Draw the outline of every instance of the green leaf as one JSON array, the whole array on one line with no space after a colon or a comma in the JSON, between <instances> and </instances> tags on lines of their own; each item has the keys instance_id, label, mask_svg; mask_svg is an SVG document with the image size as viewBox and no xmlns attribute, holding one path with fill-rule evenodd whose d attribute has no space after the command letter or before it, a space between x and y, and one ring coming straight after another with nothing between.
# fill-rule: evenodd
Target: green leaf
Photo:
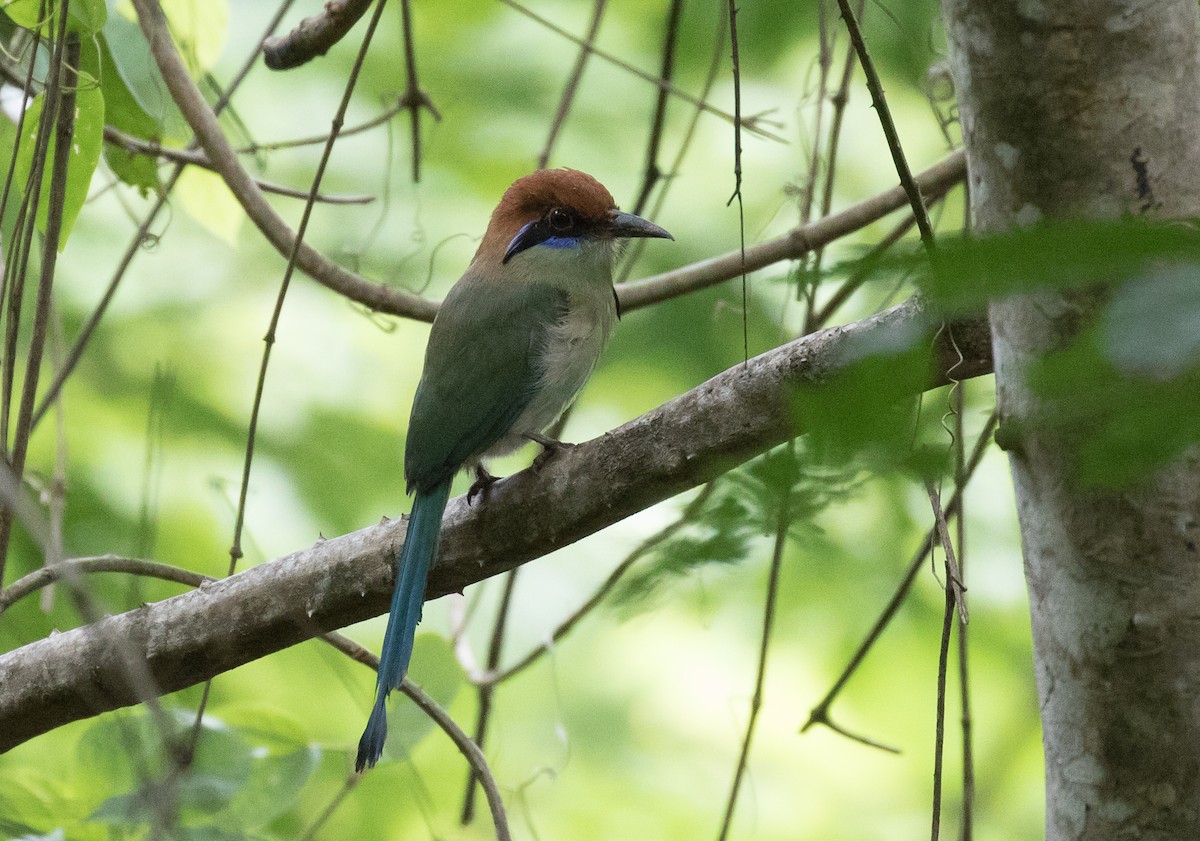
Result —
<instances>
[{"instance_id":1,"label":"green leaf","mask_svg":"<svg viewBox=\"0 0 1200 841\"><path fill-rule=\"evenodd\" d=\"M1163 261L1192 262L1200 251L1200 231L1181 224L1165 224L1136 219L1112 221L1073 220L1044 223L1001 235L940 241L933 265L921 285L937 303L952 311L978 310L992 298L1044 288L1065 289L1100 283L1118 282L1140 274L1149 264Z\"/></svg>"},{"instance_id":2,"label":"green leaf","mask_svg":"<svg viewBox=\"0 0 1200 841\"><path fill-rule=\"evenodd\" d=\"M190 137L190 129L168 92L162 80L143 34L137 24L121 14L112 14L103 29L103 45L102 56L107 60L102 65L102 82L106 95L116 80L107 80L110 60L124 90L133 101L133 105L128 104L122 94L118 93L114 108L116 113L125 120L125 124L113 123L122 129L145 139L160 139L182 143ZM138 116L138 112L145 115L153 129Z\"/></svg>"},{"instance_id":3,"label":"green leaf","mask_svg":"<svg viewBox=\"0 0 1200 841\"><path fill-rule=\"evenodd\" d=\"M822 382L807 385L797 390L792 403L800 427L808 431L808 451L818 460L830 466L844 466L853 462L879 472L900 467L917 468L915 446L917 422L930 420L921 410L921 401L912 395L920 394L931 377L933 325L914 322L906 332L883 337L863 333L847 344L835 372Z\"/></svg>"},{"instance_id":4,"label":"green leaf","mask_svg":"<svg viewBox=\"0 0 1200 841\"><path fill-rule=\"evenodd\" d=\"M755 540L777 533L781 514L786 513L789 537L796 540L813 533L812 518L832 504L845 499L860 485L859 470L828 470L815 462L799 441L794 447L781 446L718 478L706 500L686 512L687 520L683 527L653 548L640 566L623 578L613 597L614 603L631 611L646 609L662 593L678 580L705 567L737 564L749 556Z\"/></svg>"},{"instance_id":5,"label":"green leaf","mask_svg":"<svg viewBox=\"0 0 1200 841\"><path fill-rule=\"evenodd\" d=\"M82 87L77 90L75 119L71 150L69 154L59 248L60 252L64 249L79 213L87 197L92 177L99 159L103 139L104 117L104 96L96 87ZM20 151L16 163L16 182L27 185L31 171L37 136L46 94L39 94L30 105L25 117ZM42 179L36 219L38 229L44 233L46 229L54 152L56 142L53 125L48 128L52 133L47 150L46 164Z\"/></svg>"},{"instance_id":6,"label":"green leaf","mask_svg":"<svg viewBox=\"0 0 1200 841\"><path fill-rule=\"evenodd\" d=\"M173 741L188 738L195 713L188 710L174 710L172 732L164 736L146 714L118 714L99 722L84 735L79 746L80 764L92 770L92 791L102 789L109 795L92 813L90 820L98 823L135 828L150 823L158 812L164 797L169 798L180 826L197 826L209 824L241 794L250 779L254 747L237 731L212 717L205 717L194 756L186 774L171 782L171 765L164 739Z\"/></svg>"},{"instance_id":7,"label":"green leaf","mask_svg":"<svg viewBox=\"0 0 1200 841\"><path fill-rule=\"evenodd\" d=\"M68 30L85 34L91 34L99 31L105 24L107 16L107 8L105 0L70 0L68 8ZM53 31L53 23L59 6L58 2L51 2L49 13L46 17L42 16L43 0L11 0L3 6L5 13L17 24L27 29L36 30L41 23L47 32Z\"/></svg>"},{"instance_id":8,"label":"green leaf","mask_svg":"<svg viewBox=\"0 0 1200 841\"><path fill-rule=\"evenodd\" d=\"M26 769L24 773L17 774L11 771L0 775L0 832L6 837L37 837L62 823L64 807L64 795L56 783Z\"/></svg>"},{"instance_id":9,"label":"green leaf","mask_svg":"<svg viewBox=\"0 0 1200 841\"><path fill-rule=\"evenodd\" d=\"M1071 456L1078 479L1088 484L1119 487L1138 482L1200 440L1200 293L1192 269L1168 264L1118 288L1096 324L1079 336L1072 345L1036 361L1029 370L1029 384L1038 394L1043 413L1024 422L1079 441ZM1016 444L1025 430L1017 429Z\"/></svg>"},{"instance_id":10,"label":"green leaf","mask_svg":"<svg viewBox=\"0 0 1200 841\"><path fill-rule=\"evenodd\" d=\"M214 710L214 717L232 727L251 748L251 763L246 783L216 820L220 826L237 830L263 826L289 810L298 801L301 791L319 762L321 751L309 742L299 722L279 711L262 705L240 705Z\"/></svg>"},{"instance_id":11,"label":"green leaf","mask_svg":"<svg viewBox=\"0 0 1200 841\"><path fill-rule=\"evenodd\" d=\"M436 634L426 633L416 636L409 676L423 691L443 708L447 708L454 700L465 678L449 641ZM434 721L406 696L394 691L390 696L388 713L389 735L383 755L392 758L406 758L435 727Z\"/></svg>"},{"instance_id":12,"label":"green leaf","mask_svg":"<svg viewBox=\"0 0 1200 841\"><path fill-rule=\"evenodd\" d=\"M101 35L96 41L99 67L98 74L106 108L105 119L108 124L127 135L151 142L160 142L163 135L163 121L150 115L134 95L118 69L105 35ZM112 143L105 143L104 148L105 161L113 172L124 182L141 189L155 189L158 185L158 163L155 157L130 151Z\"/></svg>"}]
</instances>

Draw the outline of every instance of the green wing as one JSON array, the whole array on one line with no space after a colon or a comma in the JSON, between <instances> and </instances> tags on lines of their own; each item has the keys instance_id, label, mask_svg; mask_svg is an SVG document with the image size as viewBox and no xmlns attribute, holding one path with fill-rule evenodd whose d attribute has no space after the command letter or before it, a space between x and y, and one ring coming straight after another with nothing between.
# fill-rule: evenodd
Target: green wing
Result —
<instances>
[{"instance_id":1,"label":"green wing","mask_svg":"<svg viewBox=\"0 0 1200 841\"><path fill-rule=\"evenodd\" d=\"M422 377L416 393L409 424L405 457L405 476L410 491L430 488L451 477L465 462L488 449L508 431L529 402L541 374L538 358L547 329L560 320L568 303L564 292L548 285L513 284L481 279L469 274L456 284L442 305L431 330Z\"/></svg>"}]
</instances>

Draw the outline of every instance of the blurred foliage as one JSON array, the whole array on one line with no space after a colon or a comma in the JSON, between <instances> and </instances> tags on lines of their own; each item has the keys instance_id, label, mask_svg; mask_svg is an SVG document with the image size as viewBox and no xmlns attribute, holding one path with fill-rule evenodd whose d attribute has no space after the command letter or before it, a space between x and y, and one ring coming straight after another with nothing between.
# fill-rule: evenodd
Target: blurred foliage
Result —
<instances>
[{"instance_id":1,"label":"blurred foliage","mask_svg":"<svg viewBox=\"0 0 1200 841\"><path fill-rule=\"evenodd\" d=\"M796 732L887 600L931 518L916 476L943 470L951 442L942 425L948 394L896 399L928 370L928 336L913 334L898 347L860 347L845 376L799 397L797 414L815 433L793 451L783 447L726 475L687 525L640 562L613 601L630 609L596 611L537 664L497 689L487 751L517 837L591 839L714 835L741 738L762 619L763 575L785 488L792 519L763 710L735 838L908 839L928 825L932 699L943 594L928 574L834 708L841 721L903 747L901 758L864 750L827 732ZM0 837L57 839L493 837L485 811L467 829L457 825L468 769L449 741L401 695L391 698L392 741L379 768L353 779L353 750L373 696L374 673L315 640L219 676L191 764L174 762L202 700L199 686L163 698L166 734L145 710L125 711L67 725L0 756ZM189 171L141 247L75 373L33 438L28 479L44 502L59 479L65 486L64 542L69 554L144 555L209 575L225 574L253 387L284 262L244 220L215 176ZM412 3L419 80L443 116L423 123L423 183L411 184L408 115L339 142L322 191L376 196L368 206L318 205L308 235L313 246L372 278L441 297L466 265L498 194L537 160L578 47L500 3ZM417 381L427 327L368 314L299 277L290 290L271 362L250 489L244 564L259 563L401 512L403 423ZM976 839L1031 837L1041 828L1041 764L1019 557L1002 458L990 457L967 503L977 767ZM747 310L737 281L626 316L564 434L573 441L597 435L742 361L744 319L752 355L792 337L803 319L793 274L780 267L750 278ZM743 137L747 241L775 236L795 224L814 121L820 6L773 0L740 8L744 112L764 115L788 144ZM109 144L70 173L89 190L59 264L48 377L88 319L171 165ZM86 115L145 142L184 149L190 136L159 77L127 3L71 0L71 24L83 30ZM639 192L657 89L594 57L550 161L597 174L627 208ZM665 503L522 570L504 644L504 664L541 644L626 554L677 518L687 499ZM646 249L631 270L634 279L738 248L729 123L705 116L655 218L675 234L677 243ZM236 145L261 146L327 132L364 26L326 56L285 75L254 68L221 121ZM941 60L937 2L867 4L865 26L916 167L940 158L945 145L922 94L927 68ZM479 704L466 677L485 655L500 587L490 581L427 607L410 675L466 726ZM239 70L275 9L270 3L176 0L165 5L176 41L210 101ZM851 88L834 202L838 207L895 184L876 120L857 79ZM395 104L406 86L398 2L389 4L346 122L357 126ZM659 68L667 1L609 3L597 46L651 72ZM714 54L728 62L718 23L728 4L688 0L683 7L674 83L698 93ZM81 622L62 587L23 600L0 617L0 642L6 651ZM99 574L85 582L96 608L117 613L180 593L180 585ZM311 180L320 146L311 144L244 155L253 175L303 189ZM819 298L862 267L855 258L895 222L888 219L828 249ZM838 316L852 320L912 290L885 262ZM1129 304L1095 343L1123 373L1142 376L1117 338L1131 322L1165 315ZM584 0L542 0L531 7L573 33L584 31L594 6ZM40 548L21 530L14 537L5 584L42 564ZM671 101L659 166L673 160L693 113ZM30 48L16 26L36 26L35 2L7 4L0 38ZM977 432L993 401L988 383L966 384L966 435ZM1028 253L1031 272L1060 244L1026 242L995 261ZM711 99L728 112L733 99L726 62ZM377 651L382 619L347 631ZM17 130L0 119L0 152L11 157ZM962 200L949 199L941 227L953 232ZM3 243L11 245L16 201L4 208ZM1190 352L1188 331L1171 331L1172 354ZM275 207L294 224L301 203L281 197ZM284 20L287 28L319 6L301 3ZM34 57L36 81L46 78L45 43ZM827 3L823 26L838 29L837 13ZM520 455L500 465L501 472L526 466Z\"/></svg>"},{"instance_id":2,"label":"blurred foliage","mask_svg":"<svg viewBox=\"0 0 1200 841\"><path fill-rule=\"evenodd\" d=\"M646 609L671 589L680 586L677 580L704 566L738 564L750 556L755 538L777 534L781 517L788 519L788 536L803 543L817 529L814 518L833 504L846 502L862 479L858 470L847 465L839 472L814 465L802 445L783 445L716 479L710 492L699 506L687 508L685 526L654 547L637 570L625 576L612 597L614 602L629 611Z\"/></svg>"},{"instance_id":3,"label":"blurred foliage","mask_svg":"<svg viewBox=\"0 0 1200 841\"><path fill-rule=\"evenodd\" d=\"M1078 439L1078 447L1068 454L1079 481L1116 487L1140 482L1200 439L1200 289L1196 282L1200 231L1190 224L1129 218L1120 220L1072 220L1049 222L999 235L943 240L932 268L923 274L921 285L932 301L951 313L979 311L989 301L1020 293L1089 290L1104 282L1111 290L1105 305L1047 305L1029 316L1050 324L1063 319L1083 328L1068 346L1052 346L1028 372L1030 385L1039 393L1044 414L1024 420L1019 430L1013 421L1006 422L1007 446L1019 447L1021 437L1045 429ZM909 261L896 260L888 268L894 272Z\"/></svg>"}]
</instances>

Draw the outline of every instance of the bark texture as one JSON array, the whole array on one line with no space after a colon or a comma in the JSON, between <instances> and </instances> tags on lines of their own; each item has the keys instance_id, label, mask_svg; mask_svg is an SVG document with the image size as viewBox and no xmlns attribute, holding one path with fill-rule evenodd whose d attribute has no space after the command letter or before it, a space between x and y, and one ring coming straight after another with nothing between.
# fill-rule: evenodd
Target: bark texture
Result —
<instances>
[{"instance_id":1,"label":"bark texture","mask_svg":"<svg viewBox=\"0 0 1200 841\"><path fill-rule=\"evenodd\" d=\"M1087 430L1038 423L1054 414L1053 399L1030 388L1027 374L1034 359L1069 342L1091 323L1107 299L1102 277L1095 287L1070 293L1044 291L993 303L990 310L1001 428L1007 430L1030 595L1047 780L1047 839L1200 839L1200 484L1200 466L1193 452L1138 486L1112 492L1083 487L1073 479L1072 458ZM1068 0L1064 2L943 0L967 153L973 212L980 230L996 231L1062 217L1112 218L1136 214L1175 217L1200 216L1200 17L1196 0Z\"/></svg>"}]
</instances>

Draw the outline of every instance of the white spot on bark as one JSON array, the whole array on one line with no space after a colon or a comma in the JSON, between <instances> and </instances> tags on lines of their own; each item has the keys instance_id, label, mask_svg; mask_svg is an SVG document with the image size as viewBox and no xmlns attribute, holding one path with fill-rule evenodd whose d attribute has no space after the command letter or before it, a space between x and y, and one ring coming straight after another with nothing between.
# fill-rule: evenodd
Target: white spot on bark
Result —
<instances>
[{"instance_id":1,"label":"white spot on bark","mask_svg":"<svg viewBox=\"0 0 1200 841\"><path fill-rule=\"evenodd\" d=\"M1043 215L1040 209L1029 203L1027 203L1019 209L1014 216L1017 225L1022 226L1032 225L1042 220Z\"/></svg>"},{"instance_id":2,"label":"white spot on bark","mask_svg":"<svg viewBox=\"0 0 1200 841\"><path fill-rule=\"evenodd\" d=\"M1013 145L1003 142L997 142L994 148L995 152L1001 163L1006 169L1011 171L1016 164L1020 154L1019 150Z\"/></svg>"},{"instance_id":3,"label":"white spot on bark","mask_svg":"<svg viewBox=\"0 0 1200 841\"><path fill-rule=\"evenodd\" d=\"M1091 785L1098 785L1104 780L1104 769L1094 756L1084 754L1077 757L1065 764L1062 775L1073 782Z\"/></svg>"},{"instance_id":4,"label":"white spot on bark","mask_svg":"<svg viewBox=\"0 0 1200 841\"><path fill-rule=\"evenodd\" d=\"M1136 7L1132 8L1127 8L1112 15L1105 20L1105 29L1110 32L1114 33L1125 32L1135 28L1141 24L1141 9Z\"/></svg>"},{"instance_id":5,"label":"white spot on bark","mask_svg":"<svg viewBox=\"0 0 1200 841\"><path fill-rule=\"evenodd\" d=\"M1119 799L1098 803L1097 811L1102 818L1115 823L1123 822L1134 814L1135 810L1131 804L1124 800Z\"/></svg>"},{"instance_id":6,"label":"white spot on bark","mask_svg":"<svg viewBox=\"0 0 1200 841\"><path fill-rule=\"evenodd\" d=\"M1038 22L1044 22L1048 16L1048 12L1047 5L1041 0L1018 0L1017 7L1018 14L1027 19Z\"/></svg>"}]
</instances>

